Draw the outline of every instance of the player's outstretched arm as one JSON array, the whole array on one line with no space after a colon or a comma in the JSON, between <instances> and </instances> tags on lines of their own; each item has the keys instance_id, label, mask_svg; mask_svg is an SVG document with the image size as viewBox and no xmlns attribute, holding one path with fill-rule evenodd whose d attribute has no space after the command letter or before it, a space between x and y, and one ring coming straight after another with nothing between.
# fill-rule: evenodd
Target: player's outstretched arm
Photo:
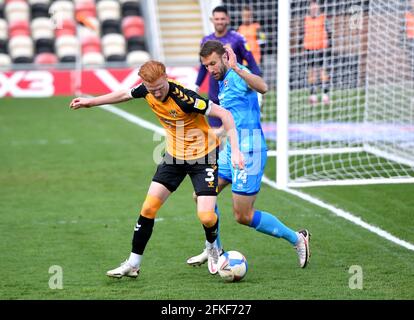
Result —
<instances>
[{"instance_id":1,"label":"player's outstretched arm","mask_svg":"<svg viewBox=\"0 0 414 320\"><path fill-rule=\"evenodd\" d=\"M240 68L237 63L237 59L235 54L233 50L229 45L224 45L225 48L228 55L228 59L226 63L228 67L233 69L237 74L247 82L248 86L259 93L264 94L268 91L268 87L265 81L260 76L250 73L247 71Z\"/></svg>"},{"instance_id":2,"label":"player's outstretched arm","mask_svg":"<svg viewBox=\"0 0 414 320\"><path fill-rule=\"evenodd\" d=\"M130 95L130 90L120 90L111 93L95 97L88 98L84 97L78 97L73 99L70 104L70 108L75 110L81 108L88 108L100 105L107 104L113 104L125 101L132 99Z\"/></svg>"},{"instance_id":3,"label":"player's outstretched arm","mask_svg":"<svg viewBox=\"0 0 414 320\"><path fill-rule=\"evenodd\" d=\"M244 169L245 162L244 157L239 148L238 140L238 136L233 117L231 113L227 110L211 102L211 108L209 114L211 116L217 117L222 121L224 129L227 133L229 137L232 152L231 156L232 166L235 168Z\"/></svg>"}]
</instances>

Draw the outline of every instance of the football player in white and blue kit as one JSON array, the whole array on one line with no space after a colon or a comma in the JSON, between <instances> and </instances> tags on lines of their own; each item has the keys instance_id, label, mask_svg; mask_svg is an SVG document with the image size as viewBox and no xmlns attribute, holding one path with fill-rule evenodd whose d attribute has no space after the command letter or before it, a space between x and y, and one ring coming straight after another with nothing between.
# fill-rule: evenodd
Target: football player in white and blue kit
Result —
<instances>
[{"instance_id":1,"label":"football player in white and blue kit","mask_svg":"<svg viewBox=\"0 0 414 320\"><path fill-rule=\"evenodd\" d=\"M240 147L245 159L245 166L244 170L234 169L231 165L231 152L228 144L220 151L218 164L219 186L219 192L228 185L232 185L233 212L236 219L239 223L271 236L285 239L295 247L298 255L300 268L306 267L310 256L309 241L310 233L305 229L295 232L270 213L255 208L254 203L259 192L267 158L267 147L260 121L260 108L257 96L257 92L264 94L267 90L267 86L264 80L259 76L251 73L247 67L237 63L236 56L231 48L218 41L211 40L203 44L200 52L201 62L207 70L219 83L219 95L220 105L232 113L238 132ZM189 258L186 262L191 265L199 265L207 261L206 249L200 255ZM211 264L209 260L208 270L213 274L217 272L217 266ZM215 212L219 215L217 207Z\"/></svg>"}]
</instances>

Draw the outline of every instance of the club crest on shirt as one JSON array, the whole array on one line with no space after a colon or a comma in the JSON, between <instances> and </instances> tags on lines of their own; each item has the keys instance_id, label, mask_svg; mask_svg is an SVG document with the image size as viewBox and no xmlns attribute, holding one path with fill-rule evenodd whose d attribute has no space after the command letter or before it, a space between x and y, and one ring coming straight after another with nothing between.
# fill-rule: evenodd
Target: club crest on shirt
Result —
<instances>
[{"instance_id":1,"label":"club crest on shirt","mask_svg":"<svg viewBox=\"0 0 414 320\"><path fill-rule=\"evenodd\" d=\"M228 80L226 80L228 79L224 80L223 84L225 84L223 85L227 87L228 85Z\"/></svg>"},{"instance_id":2,"label":"club crest on shirt","mask_svg":"<svg viewBox=\"0 0 414 320\"><path fill-rule=\"evenodd\" d=\"M169 113L172 117L176 118L177 116L178 115L176 110L173 109L169 111Z\"/></svg>"}]
</instances>

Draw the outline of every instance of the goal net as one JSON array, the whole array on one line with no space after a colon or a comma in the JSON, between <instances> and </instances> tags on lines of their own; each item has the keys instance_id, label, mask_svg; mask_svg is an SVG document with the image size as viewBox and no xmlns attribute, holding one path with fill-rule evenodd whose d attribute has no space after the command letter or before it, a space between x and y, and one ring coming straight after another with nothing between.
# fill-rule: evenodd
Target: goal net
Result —
<instances>
[{"instance_id":1,"label":"goal net","mask_svg":"<svg viewBox=\"0 0 414 320\"><path fill-rule=\"evenodd\" d=\"M262 109L262 121L269 148L269 155L277 157L277 182L280 187L289 186L293 187L325 185L414 182L414 45L408 37L409 31L408 12L411 2L406 0L376 0L369 1L331 0L309 1L299 0L283 1L222 1L230 12L233 28L237 29L242 22L242 12L247 5L253 9L255 21L260 23L267 38L261 48L261 65L264 77L270 88L265 97ZM281 31L278 35L278 23Z\"/></svg>"}]
</instances>

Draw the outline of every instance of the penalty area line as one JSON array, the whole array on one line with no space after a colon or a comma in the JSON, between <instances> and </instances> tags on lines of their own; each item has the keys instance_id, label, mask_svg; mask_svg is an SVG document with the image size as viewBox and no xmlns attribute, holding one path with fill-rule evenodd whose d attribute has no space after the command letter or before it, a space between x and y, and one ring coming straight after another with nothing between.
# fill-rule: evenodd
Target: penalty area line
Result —
<instances>
[{"instance_id":1,"label":"penalty area line","mask_svg":"<svg viewBox=\"0 0 414 320\"><path fill-rule=\"evenodd\" d=\"M414 245L404 240L400 239L386 231L378 227L372 225L364 221L360 218L342 209L336 207L320 200L310 195L294 189L288 188L281 189L277 188L276 183L265 176L264 175L262 181L271 187L275 189L281 190L291 194L320 207L326 209L330 211L337 216L341 217L369 231L398 245L410 250L414 251Z\"/></svg>"},{"instance_id":2,"label":"penalty area line","mask_svg":"<svg viewBox=\"0 0 414 320\"><path fill-rule=\"evenodd\" d=\"M343 218L383 238L407 249L414 251L414 245L404 240L398 238L388 232L377 227L369 224L358 217L346 211L324 202L318 199L300 191L288 188L282 189L277 188L276 183L265 176L263 176L262 182L275 189L287 192L304 200L327 210L331 212L335 215ZM150 130L159 134L165 137L165 132L163 128L132 114L112 105L104 105L99 107L101 108L143 128Z\"/></svg>"}]
</instances>

